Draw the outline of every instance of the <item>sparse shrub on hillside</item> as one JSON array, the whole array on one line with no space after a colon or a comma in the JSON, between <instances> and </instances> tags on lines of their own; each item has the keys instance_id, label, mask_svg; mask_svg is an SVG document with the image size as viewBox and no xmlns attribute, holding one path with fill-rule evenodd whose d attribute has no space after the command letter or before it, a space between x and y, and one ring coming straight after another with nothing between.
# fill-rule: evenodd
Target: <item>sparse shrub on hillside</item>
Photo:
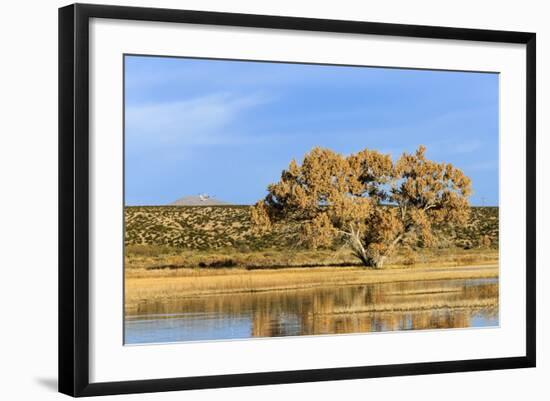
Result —
<instances>
[{"instance_id":1,"label":"sparse shrub on hillside","mask_svg":"<svg viewBox=\"0 0 550 401\"><path fill-rule=\"evenodd\" d=\"M416 252L412 249L408 247L405 250L403 261L402 264L408 266L415 265L417 261L417 256Z\"/></svg>"},{"instance_id":2,"label":"sparse shrub on hillside","mask_svg":"<svg viewBox=\"0 0 550 401\"><path fill-rule=\"evenodd\" d=\"M211 263L210 264L208 267L218 268L227 267L233 267L237 265L237 263L232 259L223 259L221 260L215 261Z\"/></svg>"},{"instance_id":3,"label":"sparse shrub on hillside","mask_svg":"<svg viewBox=\"0 0 550 401\"><path fill-rule=\"evenodd\" d=\"M226 249L233 253L244 253L274 250L289 252L306 249L299 243L300 226L291 224L275 225L269 233L256 233L251 228L250 207L244 206L189 207L185 206L175 207L125 207L125 235L126 253L138 256L155 256L159 254L176 254L185 251L199 250L203 252ZM434 233L436 240L433 249L461 248L478 248L482 242L491 249L498 249L498 208L490 207L472 207L469 222L463 228L454 230L444 226L436 226ZM204 215L204 221L200 224L193 218L197 215ZM335 243L333 250L339 249L344 243ZM485 235L488 239L481 240ZM160 225L163 230L157 230ZM240 225L234 226L235 221Z\"/></svg>"},{"instance_id":4,"label":"sparse shrub on hillside","mask_svg":"<svg viewBox=\"0 0 550 401\"><path fill-rule=\"evenodd\" d=\"M482 235L479 240L479 247L482 248L490 248L492 243L491 239L489 235Z\"/></svg>"}]
</instances>

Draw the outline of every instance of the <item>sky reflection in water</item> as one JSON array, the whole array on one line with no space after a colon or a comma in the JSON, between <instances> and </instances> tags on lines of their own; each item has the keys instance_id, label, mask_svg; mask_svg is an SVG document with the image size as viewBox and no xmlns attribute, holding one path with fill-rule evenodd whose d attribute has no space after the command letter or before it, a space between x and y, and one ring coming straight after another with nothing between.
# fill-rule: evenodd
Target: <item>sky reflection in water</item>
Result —
<instances>
[{"instance_id":1,"label":"sky reflection in water","mask_svg":"<svg viewBox=\"0 0 550 401\"><path fill-rule=\"evenodd\" d=\"M498 279L481 279L474 280L423 281L312 289L209 296L182 299L177 301L145 303L140 305L136 313L126 315L125 326L125 343L130 344L241 339L255 337L269 337L390 331L498 326Z\"/></svg>"}]
</instances>

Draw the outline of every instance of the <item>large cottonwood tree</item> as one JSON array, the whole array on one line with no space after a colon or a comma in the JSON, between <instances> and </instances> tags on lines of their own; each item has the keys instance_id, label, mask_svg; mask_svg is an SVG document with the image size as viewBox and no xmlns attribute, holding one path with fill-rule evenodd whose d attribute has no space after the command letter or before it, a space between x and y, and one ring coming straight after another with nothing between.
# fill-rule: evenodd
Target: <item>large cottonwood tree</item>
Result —
<instances>
[{"instance_id":1,"label":"large cottonwood tree","mask_svg":"<svg viewBox=\"0 0 550 401\"><path fill-rule=\"evenodd\" d=\"M329 149L315 148L305 155L301 165L292 160L287 169L282 172L280 181L268 186L268 195L252 208L252 220L257 228L267 230L278 222L300 222L302 239L313 248L329 247L336 238L341 238L348 244L352 252L367 267L382 267L387 258L399 245L412 238L428 246L434 241L433 228L435 224L458 225L465 224L469 215L468 197L471 192L471 180L460 170L448 163L438 163L425 158L425 146L420 146L414 154L404 153L397 161L393 161L390 155L367 149L346 157Z\"/></svg>"}]
</instances>

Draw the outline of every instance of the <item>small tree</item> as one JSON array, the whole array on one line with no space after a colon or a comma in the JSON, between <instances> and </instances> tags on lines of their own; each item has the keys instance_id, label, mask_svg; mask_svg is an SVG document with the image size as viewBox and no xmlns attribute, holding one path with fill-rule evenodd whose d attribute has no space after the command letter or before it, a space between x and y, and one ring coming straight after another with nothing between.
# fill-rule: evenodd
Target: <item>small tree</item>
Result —
<instances>
[{"instance_id":1,"label":"small tree","mask_svg":"<svg viewBox=\"0 0 550 401\"><path fill-rule=\"evenodd\" d=\"M420 146L414 154L405 153L394 163L390 156L368 149L346 157L327 149L315 148L305 155L301 165L292 160L287 169L282 172L280 181L268 186L268 195L253 207L251 216L255 226L268 230L274 222L300 222L302 240L314 249L331 245L336 238L342 238L349 246L352 252L367 267L382 267L386 259L398 245L414 238L425 245L430 245L433 240L433 225L439 223L454 225L465 224L469 215L468 197L471 192L471 181L458 169L447 163L436 163L425 158L425 147Z\"/></svg>"},{"instance_id":2,"label":"small tree","mask_svg":"<svg viewBox=\"0 0 550 401\"><path fill-rule=\"evenodd\" d=\"M490 248L492 244L491 237L488 235L482 235L479 239L479 244L478 244L480 248Z\"/></svg>"}]
</instances>

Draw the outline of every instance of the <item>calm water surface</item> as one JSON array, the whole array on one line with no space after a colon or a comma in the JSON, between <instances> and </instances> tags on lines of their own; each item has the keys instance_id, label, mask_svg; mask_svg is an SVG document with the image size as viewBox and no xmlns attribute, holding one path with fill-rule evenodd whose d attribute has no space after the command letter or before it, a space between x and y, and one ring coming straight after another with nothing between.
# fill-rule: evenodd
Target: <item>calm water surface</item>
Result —
<instances>
[{"instance_id":1,"label":"calm water surface","mask_svg":"<svg viewBox=\"0 0 550 401\"><path fill-rule=\"evenodd\" d=\"M209 296L182 299L177 301L144 303L139 306L136 313L126 315L125 326L125 343L129 344L216 340L324 334L351 333L450 328L498 326L498 279L477 279L470 280L423 281L281 291Z\"/></svg>"}]
</instances>

